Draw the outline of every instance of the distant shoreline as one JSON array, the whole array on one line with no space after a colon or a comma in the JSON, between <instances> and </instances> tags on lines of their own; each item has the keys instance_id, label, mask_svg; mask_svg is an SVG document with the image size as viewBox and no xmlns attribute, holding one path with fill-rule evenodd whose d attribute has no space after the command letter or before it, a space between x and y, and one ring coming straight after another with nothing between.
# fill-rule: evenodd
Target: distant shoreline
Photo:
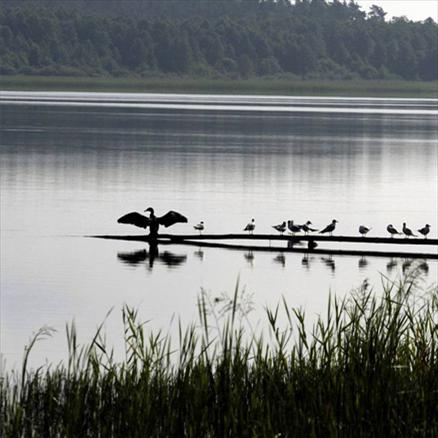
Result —
<instances>
[{"instance_id":1,"label":"distant shoreline","mask_svg":"<svg viewBox=\"0 0 438 438\"><path fill-rule=\"evenodd\" d=\"M183 78L175 77L149 78L73 77L31 76L0 76L0 90L13 90L20 91L25 90L68 91L149 92L193 93L208 94L241 94L317 96L374 97L438 98L438 82L391 81L387 80L377 81L356 80L346 81L299 80L286 78L228 79Z\"/></svg>"}]
</instances>

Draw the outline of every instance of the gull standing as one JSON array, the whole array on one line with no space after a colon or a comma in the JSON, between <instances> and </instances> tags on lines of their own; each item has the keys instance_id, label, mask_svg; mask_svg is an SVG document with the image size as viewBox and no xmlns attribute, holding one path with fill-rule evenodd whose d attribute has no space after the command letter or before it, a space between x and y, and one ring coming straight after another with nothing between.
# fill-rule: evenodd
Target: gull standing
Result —
<instances>
[{"instance_id":1,"label":"gull standing","mask_svg":"<svg viewBox=\"0 0 438 438\"><path fill-rule=\"evenodd\" d=\"M407 238L411 236L416 237L418 237L414 234L413 234L412 230L407 227L405 222L404 224L403 222L403 226L402 230L406 237Z\"/></svg>"},{"instance_id":2,"label":"gull standing","mask_svg":"<svg viewBox=\"0 0 438 438\"><path fill-rule=\"evenodd\" d=\"M395 237L393 236L396 235L400 235L401 233L397 231L393 225L391 224L390 223L387 227L387 231L391 234L391 238Z\"/></svg>"},{"instance_id":3,"label":"gull standing","mask_svg":"<svg viewBox=\"0 0 438 438\"><path fill-rule=\"evenodd\" d=\"M293 234L294 234L301 231L301 226L297 225L294 225L294 221L293 220L289 220L287 224L289 231Z\"/></svg>"},{"instance_id":4,"label":"gull standing","mask_svg":"<svg viewBox=\"0 0 438 438\"><path fill-rule=\"evenodd\" d=\"M253 232L255 228L255 220L256 219L252 218L250 223L247 224L243 231L247 231L250 233L248 234L253 234Z\"/></svg>"},{"instance_id":5,"label":"gull standing","mask_svg":"<svg viewBox=\"0 0 438 438\"><path fill-rule=\"evenodd\" d=\"M361 237L366 237L366 234L372 229L370 228L369 228L363 225L360 225L359 228L359 233L363 236Z\"/></svg>"},{"instance_id":6,"label":"gull standing","mask_svg":"<svg viewBox=\"0 0 438 438\"><path fill-rule=\"evenodd\" d=\"M301 230L305 232L306 236L309 232L315 232L319 230L312 228L308 226L313 224L312 223L311 221L308 221L304 224L300 226Z\"/></svg>"},{"instance_id":7,"label":"gull standing","mask_svg":"<svg viewBox=\"0 0 438 438\"><path fill-rule=\"evenodd\" d=\"M272 226L275 230L279 231L282 236L283 234L286 229L286 222L284 221L283 220L282 224Z\"/></svg>"},{"instance_id":8,"label":"gull standing","mask_svg":"<svg viewBox=\"0 0 438 438\"><path fill-rule=\"evenodd\" d=\"M192 227L196 230L200 232L199 233L201 236L203 229L204 231L204 223L202 220L200 223Z\"/></svg>"},{"instance_id":9,"label":"gull standing","mask_svg":"<svg viewBox=\"0 0 438 438\"><path fill-rule=\"evenodd\" d=\"M331 223L325 227L322 231L318 232L321 234L328 233L330 233L330 237L335 229L336 225L339 222L335 219L333 219Z\"/></svg>"},{"instance_id":10,"label":"gull standing","mask_svg":"<svg viewBox=\"0 0 438 438\"><path fill-rule=\"evenodd\" d=\"M421 234L427 239L427 235L429 234L430 230L430 226L431 225L427 224L422 228L417 231Z\"/></svg>"}]
</instances>

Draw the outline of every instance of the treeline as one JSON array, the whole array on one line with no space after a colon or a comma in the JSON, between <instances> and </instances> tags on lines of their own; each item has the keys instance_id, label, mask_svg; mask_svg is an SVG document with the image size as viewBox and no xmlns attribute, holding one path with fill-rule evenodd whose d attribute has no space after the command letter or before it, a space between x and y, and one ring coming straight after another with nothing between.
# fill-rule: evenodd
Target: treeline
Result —
<instances>
[{"instance_id":1,"label":"treeline","mask_svg":"<svg viewBox=\"0 0 438 438\"><path fill-rule=\"evenodd\" d=\"M9 1L1 0L0 5L0 74L107 76L145 76L180 75L196 77L225 77L240 78L260 76L289 76L310 79L375 79L438 80L438 25L431 19L421 22L413 22L401 17L385 22L385 11L374 5L366 13L354 2L314 0L298 0L294 5L286 1L182 0L177 1L123 0L71 0Z\"/></svg>"}]
</instances>

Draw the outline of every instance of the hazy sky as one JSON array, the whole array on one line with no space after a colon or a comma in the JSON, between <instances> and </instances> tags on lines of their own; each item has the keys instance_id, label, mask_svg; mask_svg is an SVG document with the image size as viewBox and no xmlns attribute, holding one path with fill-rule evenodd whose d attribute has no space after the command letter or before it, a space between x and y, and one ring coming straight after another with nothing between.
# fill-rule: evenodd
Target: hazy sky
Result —
<instances>
[{"instance_id":1,"label":"hazy sky","mask_svg":"<svg viewBox=\"0 0 438 438\"><path fill-rule=\"evenodd\" d=\"M406 15L409 19L417 21L426 19L426 18L431 17L436 21L438 21L438 0L355 0L361 6L364 11L368 12L370 6L374 4L383 8L388 14L385 18L389 19L395 16L399 16Z\"/></svg>"}]
</instances>

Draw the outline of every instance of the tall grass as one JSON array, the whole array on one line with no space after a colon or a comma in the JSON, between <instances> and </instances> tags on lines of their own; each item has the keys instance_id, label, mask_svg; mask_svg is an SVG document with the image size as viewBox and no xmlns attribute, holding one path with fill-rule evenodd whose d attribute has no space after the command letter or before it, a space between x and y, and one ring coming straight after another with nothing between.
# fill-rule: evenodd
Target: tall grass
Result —
<instances>
[{"instance_id":1,"label":"tall grass","mask_svg":"<svg viewBox=\"0 0 438 438\"><path fill-rule=\"evenodd\" d=\"M0 436L80 437L137 436L183 436L198 437L223 436L438 436L438 302L436 290L414 295L415 280L411 278L398 283L387 283L379 295L365 286L343 299L331 296L328 301L327 314L318 318L310 331L307 327L306 316L302 310L289 308L286 301L266 313L272 336L244 333L238 287L230 301L220 303L227 310L225 319L216 323L217 311L204 293L199 298L200 323L179 331L178 341L173 342L167 334L148 332L147 326L139 322L137 312L126 306L123 311L125 359L118 363L106 345L101 326L88 346L78 347L74 324L67 325L69 359L59 366L29 370L25 364L34 340L26 350L22 372L7 375L0 381ZM48 332L44 330L37 334L35 341ZM288 323L280 324L280 318Z\"/></svg>"}]
</instances>

